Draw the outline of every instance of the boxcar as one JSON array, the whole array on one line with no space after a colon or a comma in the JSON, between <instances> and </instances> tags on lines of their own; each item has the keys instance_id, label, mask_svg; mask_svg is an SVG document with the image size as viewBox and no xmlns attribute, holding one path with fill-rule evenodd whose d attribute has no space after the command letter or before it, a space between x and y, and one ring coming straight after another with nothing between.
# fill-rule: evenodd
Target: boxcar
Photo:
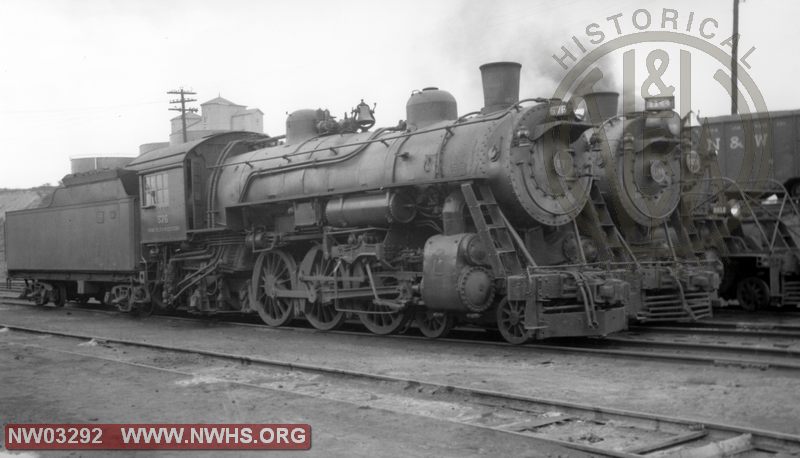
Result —
<instances>
[{"instance_id":1,"label":"boxcar","mask_svg":"<svg viewBox=\"0 0 800 458\"><path fill-rule=\"evenodd\" d=\"M756 180L774 179L785 185L794 196L800 195L800 130L800 110L755 113L751 115L735 115L701 118L701 126L695 128L693 134L698 147L702 150L713 149L717 151L722 175L743 183Z\"/></svg>"}]
</instances>

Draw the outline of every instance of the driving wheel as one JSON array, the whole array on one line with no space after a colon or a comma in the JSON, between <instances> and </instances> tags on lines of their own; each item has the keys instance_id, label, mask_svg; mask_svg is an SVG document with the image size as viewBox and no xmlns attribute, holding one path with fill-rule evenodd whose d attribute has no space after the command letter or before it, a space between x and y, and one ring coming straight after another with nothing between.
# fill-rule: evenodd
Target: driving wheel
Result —
<instances>
[{"instance_id":1,"label":"driving wheel","mask_svg":"<svg viewBox=\"0 0 800 458\"><path fill-rule=\"evenodd\" d=\"M307 320L314 328L325 331L333 330L339 327L344 323L346 316L344 312L336 310L336 300L323 302L320 292L324 288L331 288L336 286L336 261L326 257L321 245L315 245L307 253L301 265L301 275L311 277L311 280L304 280L308 288L316 293L311 295L315 300L308 303L305 308L305 316ZM320 277L332 277L332 280L325 280Z\"/></svg>"},{"instance_id":2,"label":"driving wheel","mask_svg":"<svg viewBox=\"0 0 800 458\"><path fill-rule=\"evenodd\" d=\"M296 275L296 265L291 256L279 249L267 252L261 253L256 261L252 281L254 293L250 295L250 307L257 311L262 320L268 325L275 327L282 326L289 322L292 318L298 299L281 296L281 293L296 289L297 284Z\"/></svg>"},{"instance_id":3,"label":"driving wheel","mask_svg":"<svg viewBox=\"0 0 800 458\"><path fill-rule=\"evenodd\" d=\"M375 304L373 300L368 300L362 307L365 313L359 313L358 316L361 322L370 332L380 335L384 335L405 332L410 324L412 316L404 309L398 309L381 304ZM352 276L357 277L362 276L367 279L365 281L365 286L370 286L366 269L362 261L356 261L353 266L352 272ZM376 288L396 284L396 280L392 279L385 279L372 273Z\"/></svg>"}]
</instances>

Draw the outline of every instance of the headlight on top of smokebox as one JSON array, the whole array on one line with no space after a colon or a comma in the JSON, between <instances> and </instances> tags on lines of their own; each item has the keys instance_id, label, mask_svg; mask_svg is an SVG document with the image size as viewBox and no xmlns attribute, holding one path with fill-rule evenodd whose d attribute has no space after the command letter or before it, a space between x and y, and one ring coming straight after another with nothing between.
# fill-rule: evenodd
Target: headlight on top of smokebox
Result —
<instances>
[{"instance_id":1,"label":"headlight on top of smokebox","mask_svg":"<svg viewBox=\"0 0 800 458\"><path fill-rule=\"evenodd\" d=\"M668 112L650 112L645 114L645 128L651 131L649 135L655 135L676 138L680 136L682 122L680 117L674 112L666 111Z\"/></svg>"},{"instance_id":2,"label":"headlight on top of smokebox","mask_svg":"<svg viewBox=\"0 0 800 458\"><path fill-rule=\"evenodd\" d=\"M649 97L645 98L645 107L646 111L662 111L673 110L675 106L674 96L658 96L656 97Z\"/></svg>"}]
</instances>

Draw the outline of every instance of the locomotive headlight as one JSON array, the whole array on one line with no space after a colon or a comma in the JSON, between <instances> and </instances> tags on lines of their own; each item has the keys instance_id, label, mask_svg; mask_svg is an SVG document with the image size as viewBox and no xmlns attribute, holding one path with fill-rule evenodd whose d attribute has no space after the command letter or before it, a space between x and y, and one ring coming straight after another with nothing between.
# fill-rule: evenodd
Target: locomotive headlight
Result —
<instances>
[{"instance_id":1,"label":"locomotive headlight","mask_svg":"<svg viewBox=\"0 0 800 458\"><path fill-rule=\"evenodd\" d=\"M530 143L530 131L528 127L524 126L519 126L514 133L514 139L516 144L525 144Z\"/></svg>"},{"instance_id":2,"label":"locomotive headlight","mask_svg":"<svg viewBox=\"0 0 800 458\"><path fill-rule=\"evenodd\" d=\"M685 160L685 164L687 169L693 174L699 174L701 170L701 161L699 153L698 154L695 150L691 150L686 153Z\"/></svg>"},{"instance_id":3,"label":"locomotive headlight","mask_svg":"<svg viewBox=\"0 0 800 458\"><path fill-rule=\"evenodd\" d=\"M586 110L585 106L581 106L574 110L574 113L575 117L578 121L582 121L585 119L586 115Z\"/></svg>"},{"instance_id":4,"label":"locomotive headlight","mask_svg":"<svg viewBox=\"0 0 800 458\"><path fill-rule=\"evenodd\" d=\"M742 207L740 202L732 199L728 202L728 206L730 215L736 218L737 218L741 217L742 213Z\"/></svg>"},{"instance_id":5,"label":"locomotive headlight","mask_svg":"<svg viewBox=\"0 0 800 458\"><path fill-rule=\"evenodd\" d=\"M660 111L673 110L675 106L674 96L659 96L657 97L649 97L645 98L645 109L648 111Z\"/></svg>"}]
</instances>

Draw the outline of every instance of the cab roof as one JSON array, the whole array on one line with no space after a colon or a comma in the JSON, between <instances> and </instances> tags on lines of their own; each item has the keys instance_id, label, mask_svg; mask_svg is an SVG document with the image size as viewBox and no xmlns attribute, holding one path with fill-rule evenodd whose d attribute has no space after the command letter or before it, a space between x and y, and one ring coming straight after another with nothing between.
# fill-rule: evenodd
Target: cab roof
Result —
<instances>
[{"instance_id":1,"label":"cab roof","mask_svg":"<svg viewBox=\"0 0 800 458\"><path fill-rule=\"evenodd\" d=\"M148 152L137 157L124 168L135 171L140 173L153 170L182 166L187 155L197 149L208 144L226 144L232 141L243 139L266 139L270 137L268 135L251 132L239 131L234 131L209 135L200 139L187 142L176 145L171 145Z\"/></svg>"}]
</instances>

